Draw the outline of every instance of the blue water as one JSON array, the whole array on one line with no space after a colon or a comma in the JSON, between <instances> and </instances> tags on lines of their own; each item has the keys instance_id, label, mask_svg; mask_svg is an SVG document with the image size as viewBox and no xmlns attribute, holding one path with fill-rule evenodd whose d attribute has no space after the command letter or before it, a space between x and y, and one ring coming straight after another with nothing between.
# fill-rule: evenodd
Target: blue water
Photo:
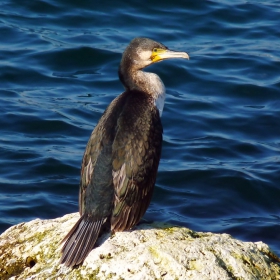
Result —
<instances>
[{"instance_id":1,"label":"blue water","mask_svg":"<svg viewBox=\"0 0 280 280\"><path fill-rule=\"evenodd\" d=\"M167 89L167 97L162 120L164 131L163 149L154 196L145 218L150 220L165 221L186 226L194 230L230 233L236 238L246 241L265 241L279 256L280 208L280 93L280 1L227 1L151 1L145 5L140 1L75 1L53 0L35 1L3 0L0 5L0 233L12 225L38 218L55 218L78 210L78 188L81 159L91 131L98 121L103 111L113 98L123 91L117 72L122 52L132 38L139 36L145 36L161 42L175 50L186 51L190 54L191 60L169 60L151 66L148 71L156 72L163 80Z\"/></svg>"}]
</instances>

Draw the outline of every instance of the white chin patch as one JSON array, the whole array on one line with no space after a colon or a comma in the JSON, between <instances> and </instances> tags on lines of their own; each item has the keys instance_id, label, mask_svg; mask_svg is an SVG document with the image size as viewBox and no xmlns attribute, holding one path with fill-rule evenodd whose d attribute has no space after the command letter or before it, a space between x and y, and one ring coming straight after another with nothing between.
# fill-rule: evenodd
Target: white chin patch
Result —
<instances>
[{"instance_id":1,"label":"white chin patch","mask_svg":"<svg viewBox=\"0 0 280 280\"><path fill-rule=\"evenodd\" d=\"M149 61L152 54L152 52L150 51L141 51L137 52L137 53L139 57L143 62L145 61Z\"/></svg>"}]
</instances>

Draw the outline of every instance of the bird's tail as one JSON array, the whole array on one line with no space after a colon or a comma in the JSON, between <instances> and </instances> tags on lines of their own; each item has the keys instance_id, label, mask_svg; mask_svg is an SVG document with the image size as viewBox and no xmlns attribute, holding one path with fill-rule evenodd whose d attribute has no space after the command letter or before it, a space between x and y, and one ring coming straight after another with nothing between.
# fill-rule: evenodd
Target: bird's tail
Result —
<instances>
[{"instance_id":1,"label":"bird's tail","mask_svg":"<svg viewBox=\"0 0 280 280\"><path fill-rule=\"evenodd\" d=\"M62 249L62 256L59 263L64 263L66 266L71 267L78 265L83 262L83 261L87 256L91 250L92 250L97 239L102 225L106 222L106 218L96 221L94 221L89 217L83 214L71 230L65 237L62 242L66 241Z\"/></svg>"}]
</instances>

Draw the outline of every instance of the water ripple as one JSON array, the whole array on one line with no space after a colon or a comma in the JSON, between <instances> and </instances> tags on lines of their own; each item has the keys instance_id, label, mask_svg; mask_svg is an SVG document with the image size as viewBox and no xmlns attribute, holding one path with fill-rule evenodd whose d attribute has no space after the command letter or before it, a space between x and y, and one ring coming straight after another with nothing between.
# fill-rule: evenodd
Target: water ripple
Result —
<instances>
[{"instance_id":1,"label":"water ripple","mask_svg":"<svg viewBox=\"0 0 280 280\"><path fill-rule=\"evenodd\" d=\"M0 30L1 34L0 59L0 171L0 232L11 225L36 218L54 218L78 209L77 199L81 158L90 133L106 107L114 97L124 90L118 79L117 72L121 54L129 41L135 36L146 36L161 41L172 49L187 51L190 55L190 61L172 60L153 65L147 70L159 74L166 86L167 98L162 120L164 128L164 138L162 155L154 197L146 215L147 219L173 222L196 230L222 232L227 232L238 238L250 241L261 240L268 243L279 255L280 251L277 236L279 229L280 132L279 127L280 51L280 5L278 1L196 1L161 1L160 5L154 0L145 5L135 0L129 2L115 1L98 7L98 3L91 1L25 1L5 0L0 3Z\"/></svg>"}]
</instances>

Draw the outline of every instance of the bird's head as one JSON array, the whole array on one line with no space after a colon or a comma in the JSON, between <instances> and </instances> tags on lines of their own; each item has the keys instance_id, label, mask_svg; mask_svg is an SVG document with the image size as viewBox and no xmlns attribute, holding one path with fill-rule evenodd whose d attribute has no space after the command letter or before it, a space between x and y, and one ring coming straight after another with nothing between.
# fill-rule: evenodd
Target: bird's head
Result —
<instances>
[{"instance_id":1,"label":"bird's head","mask_svg":"<svg viewBox=\"0 0 280 280\"><path fill-rule=\"evenodd\" d=\"M159 62L166 59L175 58L182 58L189 59L189 55L185 52L181 52L173 51L169 50L166 46L160 43L147 38L134 38L125 50L122 57L121 65L124 65L124 67L128 68L130 67L136 70L142 69L154 63Z\"/></svg>"}]
</instances>

